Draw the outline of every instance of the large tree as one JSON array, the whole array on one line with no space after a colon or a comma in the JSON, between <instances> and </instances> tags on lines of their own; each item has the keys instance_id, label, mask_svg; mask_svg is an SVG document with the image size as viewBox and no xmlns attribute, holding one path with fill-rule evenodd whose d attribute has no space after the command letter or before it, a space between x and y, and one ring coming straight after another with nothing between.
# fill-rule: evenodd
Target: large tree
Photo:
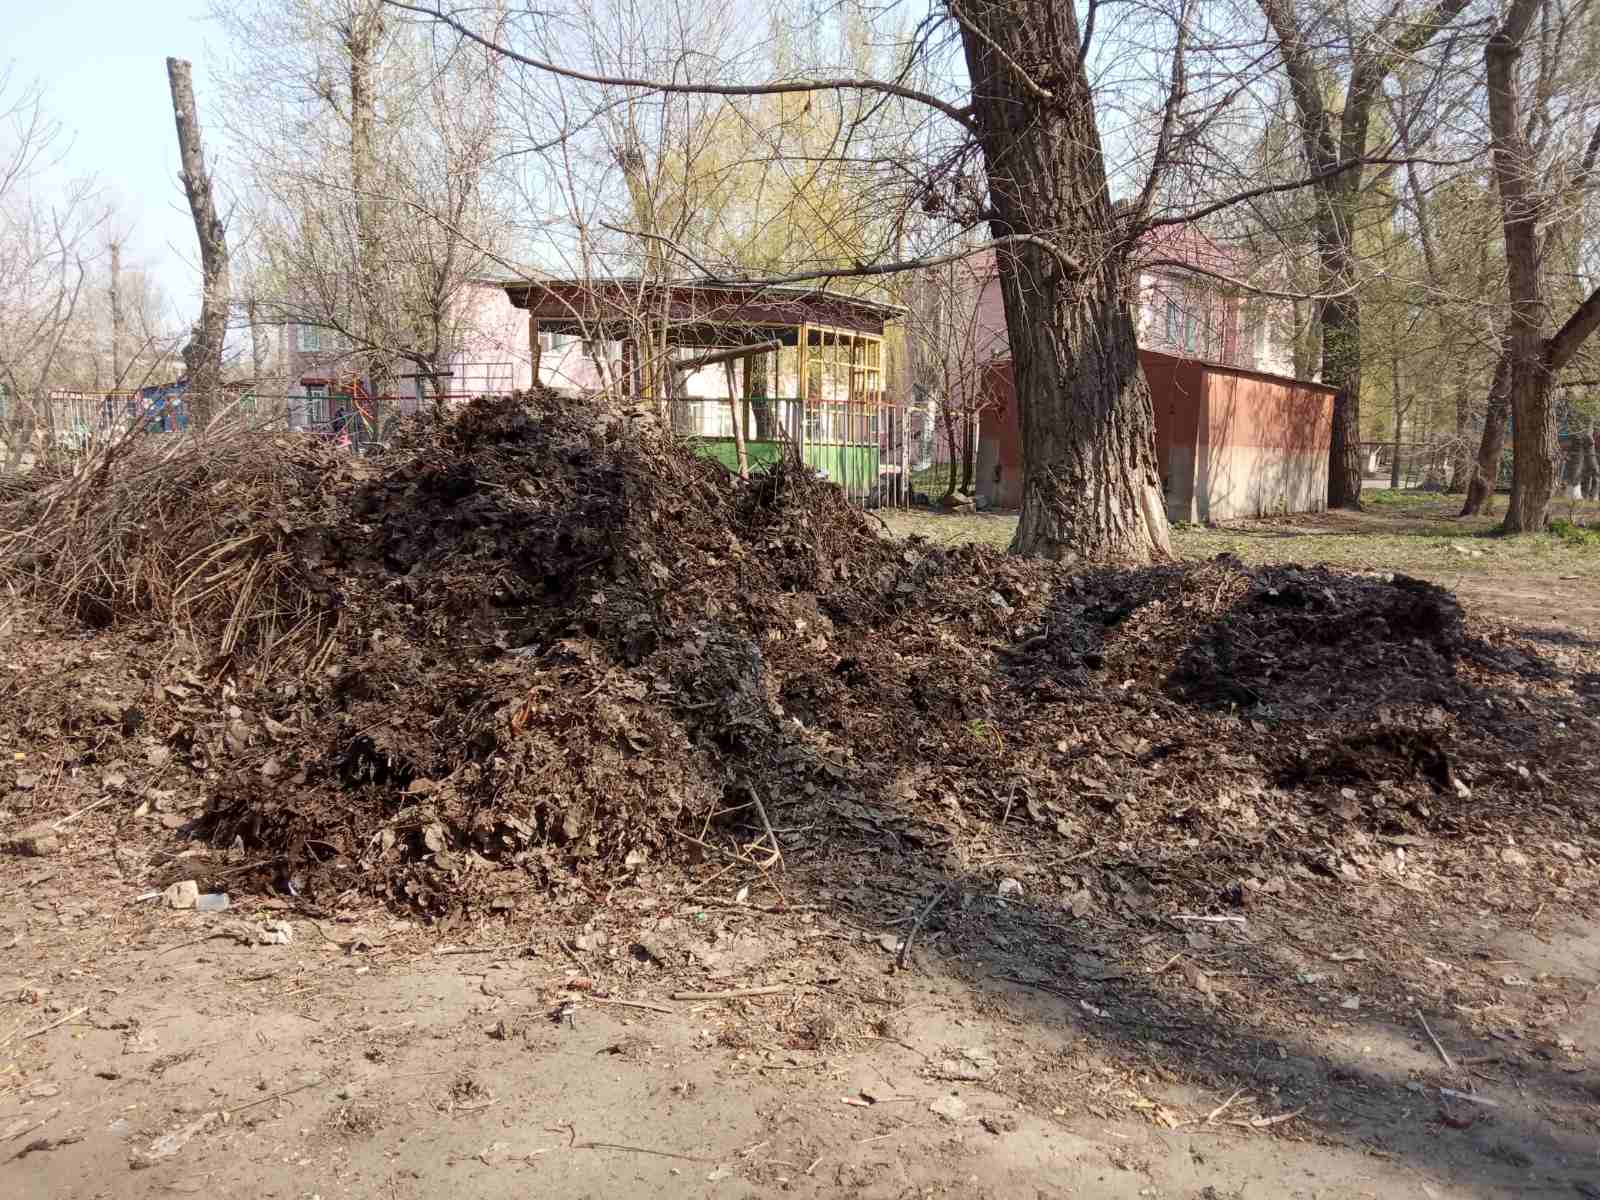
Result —
<instances>
[{"instance_id":1,"label":"large tree","mask_svg":"<svg viewBox=\"0 0 1600 1200\"><path fill-rule=\"evenodd\" d=\"M1572 127L1553 146L1562 164L1557 187L1541 164L1540 147L1550 148L1546 122L1539 119L1551 93L1552 56L1576 47L1580 20L1593 20L1589 0L1511 0L1504 19L1486 44L1485 62L1494 176L1500 200L1506 255L1509 304L1500 374L1513 422L1513 486L1503 525L1507 532L1539 532L1545 528L1558 465L1556 407L1553 400L1557 377L1600 324L1600 286L1592 290L1553 332L1548 273L1562 259L1552 246L1563 231L1560 204L1584 193L1592 182L1600 152L1600 120L1586 139L1573 137ZM1527 45L1540 31L1545 32L1546 53L1533 71L1518 70ZM1550 30L1571 30L1573 42L1550 36Z\"/></svg>"},{"instance_id":2,"label":"large tree","mask_svg":"<svg viewBox=\"0 0 1600 1200\"><path fill-rule=\"evenodd\" d=\"M1336 20L1334 11L1310 11L1298 0L1257 0L1275 35L1293 99L1306 163L1315 180L1315 244L1320 273L1321 380L1338 390L1330 448L1329 507L1359 508L1361 485L1359 454L1361 387L1361 269L1356 239L1374 114L1382 112L1385 82L1400 67L1424 50L1466 7L1469 0L1438 0L1419 7L1401 0L1365 24Z\"/></svg>"}]
</instances>

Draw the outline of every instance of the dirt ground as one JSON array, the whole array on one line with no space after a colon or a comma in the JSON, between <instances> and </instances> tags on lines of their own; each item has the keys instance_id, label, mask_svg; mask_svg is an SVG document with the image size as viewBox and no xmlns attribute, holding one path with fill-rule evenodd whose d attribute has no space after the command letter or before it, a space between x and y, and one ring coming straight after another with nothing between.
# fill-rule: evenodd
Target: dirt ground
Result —
<instances>
[{"instance_id":1,"label":"dirt ground","mask_svg":"<svg viewBox=\"0 0 1600 1200\"><path fill-rule=\"evenodd\" d=\"M0 609L0 1196L53 1197L818 1196L1273 1198L1600 1196L1600 819L1593 780L1600 646L1584 612L1593 548L1428 532L1443 518L1413 513L1373 532L1324 520L1179 533L1197 562L1134 572L1082 572L886 538L811 482L774 476L738 490L677 448L549 412L498 404L375 465L304 451L137 465L112 485L166 504L168 539L83 491L19 490L15 526L69 512L100 557L37 549L15 576L38 594ZM1437 559L1468 603L1410 577ZM182 908L187 885L231 900L223 911ZM1314 558L1313 545L1341 570L1251 565ZM180 528L203 553L163 564ZM210 636L257 635L230 658ZM1534 554L1551 572L1510 571Z\"/></svg>"},{"instance_id":2,"label":"dirt ground","mask_svg":"<svg viewBox=\"0 0 1600 1200\"><path fill-rule=\"evenodd\" d=\"M725 1195L1231 1197L1480 1197L1600 1195L1600 1072L1595 1071L1600 934L1548 913L1509 922L1493 912L1438 914L1422 937L1439 956L1392 963L1383 939L1330 943L1314 906L1286 906L1243 923L1170 920L1142 937L1136 958L1108 953L1095 922L1078 928L1019 900L972 894L947 898L942 929L915 944L899 974L880 934L828 902L777 913L778 889L728 878L685 901L619 879L601 920L547 911L448 940L370 909L319 924L278 904L244 903L236 917L288 920L294 941L269 947L207 937L224 919L139 904L117 869L131 847L83 831L59 859L4 862L6 1045L0 1096L7 1194L26 1197L151 1197L175 1194L322 1197ZM880 928L926 904L899 880L861 876ZM663 955L644 983L599 999L574 981L604 982L642 944ZM1259 987L1296 990L1301 1011L1291 1025L1266 1032L1249 1019ZM1447 1068L1409 1003L1443 983L1465 1003L1428 1024L1454 1065ZM673 994L734 989L755 978L773 994L741 999L671 1000ZM1072 954L1072 972L1040 972L1039 941ZM1205 967L1183 1003L1155 985ZM877 1034L856 1033L845 1015L864 1012ZM1373 886L1364 901L1381 909L1393 887Z\"/></svg>"}]
</instances>

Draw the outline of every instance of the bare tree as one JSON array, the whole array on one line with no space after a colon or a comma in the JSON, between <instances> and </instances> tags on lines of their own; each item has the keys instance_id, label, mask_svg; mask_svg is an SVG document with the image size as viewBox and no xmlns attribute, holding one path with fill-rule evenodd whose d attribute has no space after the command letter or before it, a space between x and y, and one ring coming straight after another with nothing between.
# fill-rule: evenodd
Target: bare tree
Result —
<instances>
[{"instance_id":1,"label":"bare tree","mask_svg":"<svg viewBox=\"0 0 1600 1200\"><path fill-rule=\"evenodd\" d=\"M11 68L0 68L0 430L5 442L5 470L13 473L23 464L43 428L48 448L52 443L47 392L55 385L85 293L94 238L106 215L93 179L74 180L64 187L43 187L43 174L60 165L67 145L63 129L48 113L42 86L19 79Z\"/></svg>"},{"instance_id":2,"label":"bare tree","mask_svg":"<svg viewBox=\"0 0 1600 1200\"><path fill-rule=\"evenodd\" d=\"M1541 532L1546 524L1558 466L1556 408L1552 400L1556 378L1600 324L1600 286L1590 292L1553 334L1546 334L1551 319L1547 267L1563 194L1587 188L1600 154L1600 121L1587 139L1558 138L1555 149L1563 162L1563 187L1552 187L1538 154L1547 126L1552 63L1548 57L1530 74L1519 72L1519 62L1539 21L1547 32L1590 19L1590 0L1511 0L1504 19L1486 45L1485 62L1494 174L1501 202L1510 302L1502 362L1504 385L1513 419L1513 487L1503 525L1507 532ZM1564 38L1546 35L1547 54L1561 54Z\"/></svg>"},{"instance_id":3,"label":"bare tree","mask_svg":"<svg viewBox=\"0 0 1600 1200\"><path fill-rule=\"evenodd\" d=\"M201 311L183 355L188 370L190 419L195 428L204 431L216 410L222 379L222 365L230 302L230 267L225 228L216 205L211 178L205 163L189 62L174 58L166 59L183 180L199 244L202 278Z\"/></svg>"},{"instance_id":4,"label":"bare tree","mask_svg":"<svg viewBox=\"0 0 1600 1200\"><path fill-rule=\"evenodd\" d=\"M1373 116L1381 108L1384 84L1395 70L1422 51L1463 12L1469 0L1431 0L1420 8L1403 2L1388 7L1366 27L1340 27L1331 14L1308 11L1295 0L1257 0L1275 35L1294 101L1306 163L1317 179L1312 190L1316 200L1316 248L1325 298L1320 305L1322 382L1338 389L1330 447L1329 506L1359 509L1361 482L1359 447L1361 387L1361 314L1356 229Z\"/></svg>"},{"instance_id":5,"label":"bare tree","mask_svg":"<svg viewBox=\"0 0 1600 1200\"><path fill-rule=\"evenodd\" d=\"M315 329L340 348L345 370L386 389L404 365L420 378L438 378L473 327L473 315L462 302L463 287L501 264L506 220L493 186L499 111L495 65L486 52L440 46L396 20L380 0L306 0L289 7L263 0L254 4L218 4L214 14L234 35L235 56L223 69L224 116L245 190L242 205L249 227L244 251L249 261L239 301L252 330L264 347L271 329L291 324Z\"/></svg>"}]
</instances>

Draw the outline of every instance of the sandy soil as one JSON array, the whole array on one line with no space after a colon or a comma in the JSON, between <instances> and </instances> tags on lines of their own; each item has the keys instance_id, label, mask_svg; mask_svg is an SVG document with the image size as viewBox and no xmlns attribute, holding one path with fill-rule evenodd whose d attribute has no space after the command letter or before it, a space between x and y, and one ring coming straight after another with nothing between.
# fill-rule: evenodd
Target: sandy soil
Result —
<instances>
[{"instance_id":1,"label":"sandy soil","mask_svg":"<svg viewBox=\"0 0 1600 1200\"><path fill-rule=\"evenodd\" d=\"M1286 906L1242 922L1163 921L1133 959L1112 954L1095 926L1032 910L1025 898L948 894L919 931L902 972L887 949L904 934L868 931L825 901L804 912L758 881L740 904L731 884L678 904L622 878L604 914L586 921L519 896L530 914L448 938L373 909L318 922L274 899L208 915L142 902L121 875L141 850L83 822L57 857L0 859L0 937L9 945L0 979L0 1146L9 1196L147 1198L180 1194L310 1197L758 1195L1439 1198L1600 1195L1600 930L1551 918L1517 929L1490 915L1464 913L1412 969L1453 979L1462 998L1487 981L1503 999L1430 1021L1451 1068L1418 1022L1393 1016L1412 980L1372 978L1377 948L1324 942L1315 909ZM1304 1011L1274 1038L1252 1034L1252 991L1290 980ZM287 920L290 945L243 945L217 931ZM886 878L866 885L905 924L927 905ZM670 999L684 990L736 989L755 977L774 994L725 1000ZM1188 1004L1157 997L1155 983L1196 970ZM1072 973L1037 970L1044 942L1073 951ZM644 947L661 956L646 977L620 969ZM626 975L630 984L597 999L598 987Z\"/></svg>"}]
</instances>

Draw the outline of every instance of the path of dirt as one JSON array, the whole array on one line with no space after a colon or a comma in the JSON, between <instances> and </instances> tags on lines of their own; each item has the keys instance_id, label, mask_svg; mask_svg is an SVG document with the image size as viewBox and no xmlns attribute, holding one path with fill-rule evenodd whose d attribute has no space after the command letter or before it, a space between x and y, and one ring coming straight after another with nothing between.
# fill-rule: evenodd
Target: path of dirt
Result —
<instances>
[{"instance_id":1,"label":"path of dirt","mask_svg":"<svg viewBox=\"0 0 1600 1200\"><path fill-rule=\"evenodd\" d=\"M131 849L81 835L57 859L0 859L0 930L9 946L0 985L0 1136L9 1196L71 1198L231 1194L288 1197L775 1195L894 1197L1468 1198L1600 1195L1599 936L1552 921L1525 933L1472 914L1444 937L1458 954L1415 964L1418 971L1501 985L1504 1002L1429 1023L1455 1064L1447 1071L1421 1026L1342 1007L1375 987L1362 947L1318 945L1315 912L1275 912L1246 923L1170 921L1139 970L1079 949L1074 974L1040 974L1031 942L1042 936L1077 944L1083 932L1054 934L1024 902L957 895L900 974L876 937L837 913L767 913L774 891L673 907L680 927L714 929L728 988L756 974L779 994L732 1000L675 1000L671 923L643 914L634 931L668 960L644 985L601 1001L582 989L586 967L611 975L636 942L599 924L475 929L466 945L373 910L317 923L275 900L209 916L138 903L118 871ZM1305 1026L1272 1039L1246 1037L1254 979L1294 971L1304 980ZM1152 1003L1150 974L1184 972L1188 955L1208 968L1187 1013ZM251 947L208 934L235 922L288 921L291 944ZM860 1007L879 1014L878 1035L859 1036L842 1017ZM163 1136L189 1140L161 1157Z\"/></svg>"}]
</instances>

